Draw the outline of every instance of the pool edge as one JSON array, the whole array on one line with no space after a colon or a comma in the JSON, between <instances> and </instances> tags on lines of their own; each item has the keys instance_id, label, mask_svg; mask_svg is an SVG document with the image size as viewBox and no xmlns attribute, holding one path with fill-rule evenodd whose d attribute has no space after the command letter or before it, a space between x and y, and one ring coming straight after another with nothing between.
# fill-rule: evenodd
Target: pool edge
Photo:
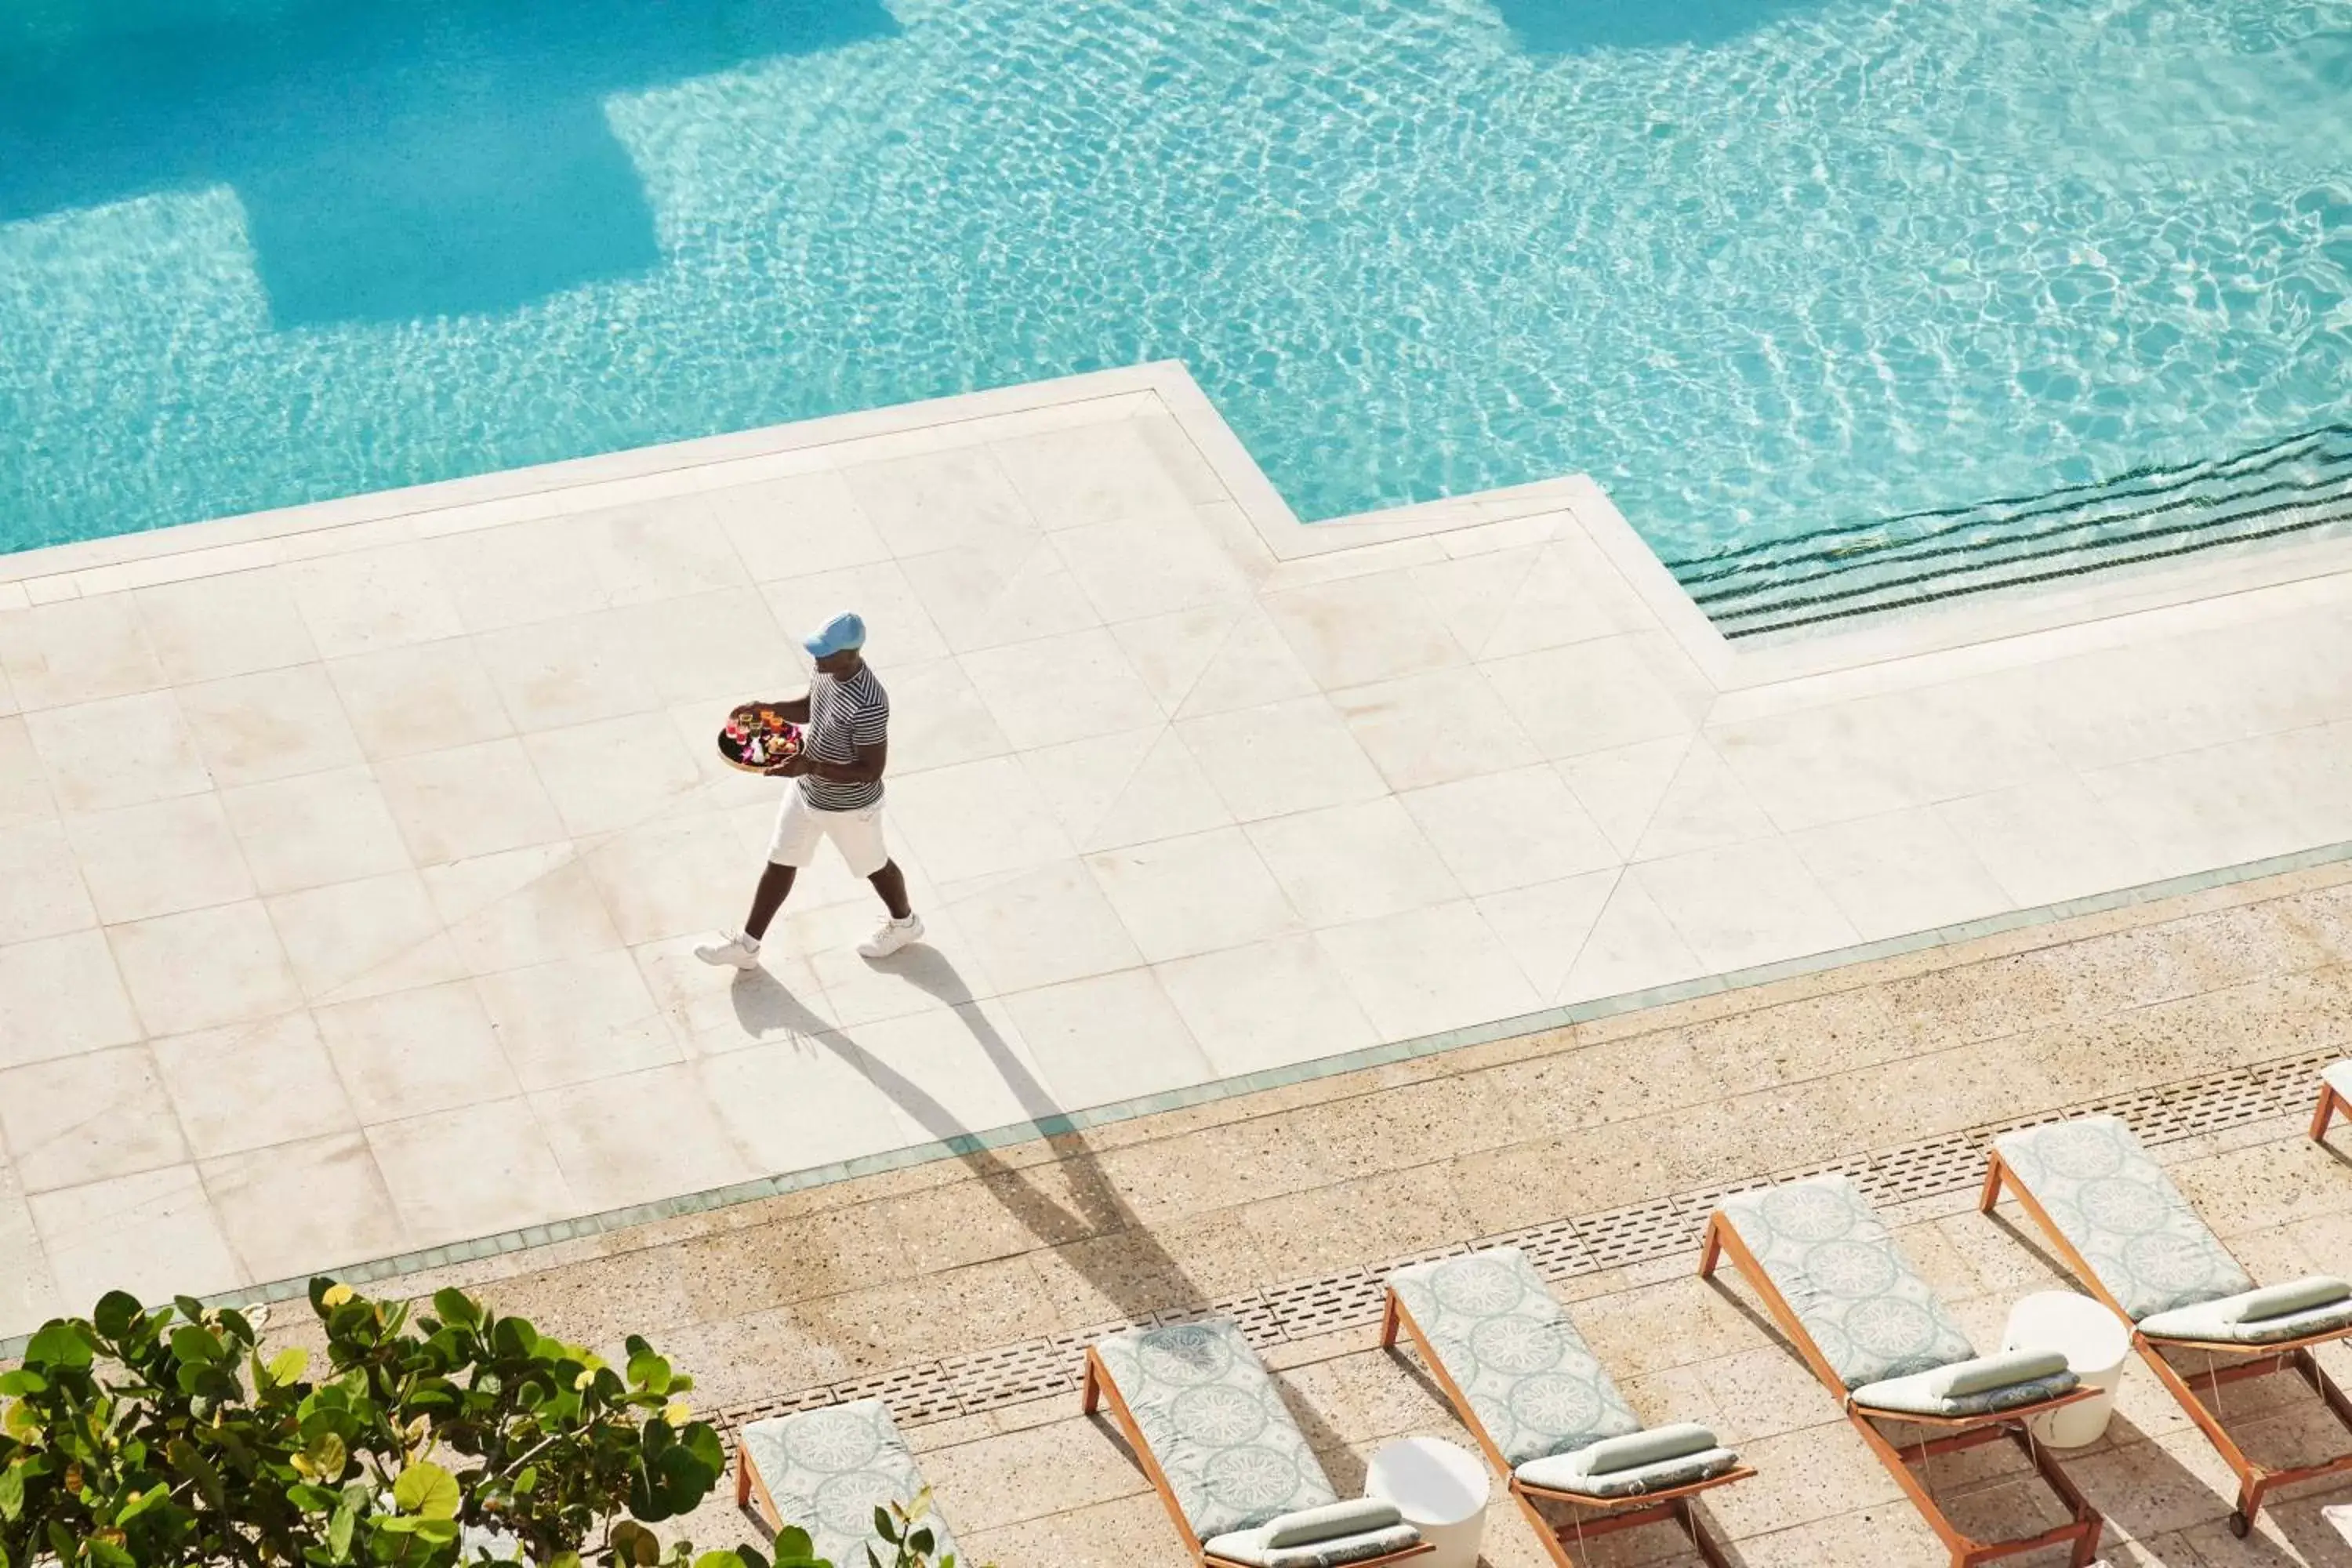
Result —
<instances>
[{"instance_id":1,"label":"pool edge","mask_svg":"<svg viewBox=\"0 0 2352 1568\"><path fill-rule=\"evenodd\" d=\"M2145 628L2140 617L2204 616L2224 622L2268 613L2280 591L2342 576L2352 586L2352 539L2278 545L2242 557L2109 574L2066 592L2021 592L1938 612L1906 612L1813 635L1741 645L1724 638L1595 479L1582 473L1310 523L1301 521L1181 360L1164 360L876 408L0 555L0 611L285 563L321 552L304 539L364 526L391 542L577 509L534 503L587 489L609 491L589 504L618 506L729 482L713 470L761 468L736 482L824 465L824 448L1010 420L1040 430L1116 418L1151 403L1172 420L1231 497L1276 565L1532 519L1568 519L1608 558L1719 694L1798 690L1859 671L1905 687L2051 655L2054 645L2105 646Z\"/></svg>"}]
</instances>

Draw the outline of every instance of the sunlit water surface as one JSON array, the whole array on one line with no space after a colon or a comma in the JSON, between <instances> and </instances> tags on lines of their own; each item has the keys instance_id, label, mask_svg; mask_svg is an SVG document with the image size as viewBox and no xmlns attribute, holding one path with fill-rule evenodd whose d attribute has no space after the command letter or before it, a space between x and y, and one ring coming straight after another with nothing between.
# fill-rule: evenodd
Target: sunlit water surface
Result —
<instances>
[{"instance_id":1,"label":"sunlit water surface","mask_svg":"<svg viewBox=\"0 0 2352 1568\"><path fill-rule=\"evenodd\" d=\"M1165 357L1183 360L1297 510L1310 519L1588 470L1669 556L2233 452L2335 417L2352 395L2352 0L678 0L437 1L371 10L236 0L31 1L0 17L0 549L72 540Z\"/></svg>"}]
</instances>

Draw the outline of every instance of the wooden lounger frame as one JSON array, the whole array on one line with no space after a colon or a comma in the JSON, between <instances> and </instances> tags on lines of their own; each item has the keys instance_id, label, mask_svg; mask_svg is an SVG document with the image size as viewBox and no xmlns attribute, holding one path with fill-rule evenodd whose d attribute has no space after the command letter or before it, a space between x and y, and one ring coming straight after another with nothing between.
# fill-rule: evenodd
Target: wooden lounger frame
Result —
<instances>
[{"instance_id":1,"label":"wooden lounger frame","mask_svg":"<svg viewBox=\"0 0 2352 1568\"><path fill-rule=\"evenodd\" d=\"M2307 1136L2315 1142L2324 1139L2334 1116L2340 1112L2352 1114L2352 1100L2348 1100L2323 1076L2319 1097Z\"/></svg>"},{"instance_id":2,"label":"wooden lounger frame","mask_svg":"<svg viewBox=\"0 0 2352 1568\"><path fill-rule=\"evenodd\" d=\"M1210 1553L1185 1515L1170 1482L1115 1383L1094 1347L1088 1345L1085 1353L1083 1412L1092 1416L1107 1396L1115 1421L1161 1500L1178 1533L1202 1568L1247 1568L1231 1560ZM1360 1568L1376 1568L1433 1552L1435 1545L1423 1542L1400 1551L1363 1561Z\"/></svg>"},{"instance_id":3,"label":"wooden lounger frame","mask_svg":"<svg viewBox=\"0 0 2352 1568\"><path fill-rule=\"evenodd\" d=\"M2239 1481L2239 1495L2230 1523L2235 1536L2248 1536L2266 1492L2282 1486L2352 1470L2352 1451L2316 1465L2273 1469L2252 1460L2228 1434L2219 1415L2163 1352L2169 1348L2242 1359L2242 1365L2210 1368L2194 1375L2216 1394L2222 1384L2293 1371L2302 1376L2346 1429L2352 1434L2352 1403L2325 1373L2311 1352L2314 1346L2352 1337L2352 1324L2296 1339L2258 1345L2147 1336L2133 1322L2131 1342L2142 1359L2221 1454ZM1990 1215L2006 1187L2045 1235L2048 1241L2091 1294L2128 1323L2132 1318L1996 1149L1990 1155L1978 1209ZM2323 1100L2322 1117L2330 1109Z\"/></svg>"},{"instance_id":4,"label":"wooden lounger frame","mask_svg":"<svg viewBox=\"0 0 2352 1568\"><path fill-rule=\"evenodd\" d=\"M738 1510L751 1510L769 1526L772 1533L794 1521L785 1520L773 1499L764 1477L760 1474L743 1436L745 1424L740 1423L735 1426L735 1503ZM756 1497L758 1506L755 1510L751 1506Z\"/></svg>"},{"instance_id":5,"label":"wooden lounger frame","mask_svg":"<svg viewBox=\"0 0 2352 1568\"><path fill-rule=\"evenodd\" d=\"M1507 1480L1508 1492L1559 1568L1579 1568L1569 1549L1570 1534L1546 1518L1537 1504L1546 1500L1593 1511L1596 1517L1577 1521L1571 1528L1579 1542L1649 1523L1677 1523L1709 1568L1732 1568L1719 1546L1707 1533L1690 1500L1701 1492L1754 1476L1755 1470L1746 1465L1685 1486L1628 1497L1605 1498L1529 1485L1521 1481L1417 1322L1392 1287L1387 1290L1381 1341L1383 1349L1393 1349L1401 1331L1410 1336L1423 1361L1491 1464Z\"/></svg>"},{"instance_id":6,"label":"wooden lounger frame","mask_svg":"<svg viewBox=\"0 0 2352 1568\"><path fill-rule=\"evenodd\" d=\"M749 1509L755 1495L758 1500L760 1516L773 1529L781 1529L784 1522L763 1478L758 1472L748 1446L743 1437L743 1426L740 1423L735 1429L736 1507L740 1510Z\"/></svg>"},{"instance_id":7,"label":"wooden lounger frame","mask_svg":"<svg viewBox=\"0 0 2352 1568\"><path fill-rule=\"evenodd\" d=\"M1809 1366L1950 1552L1953 1568L1964 1568L2073 1542L2069 1568L2086 1568L2095 1559L2104 1520L2045 1449L2032 1437L2026 1420L2095 1395L2096 1391L2080 1388L2022 1406L1973 1416L1942 1417L1858 1405L1797 1314L1721 1210L1717 1210L1707 1222L1699 1274L1710 1278L1727 1252ZM1946 1515L1909 1462L1997 1442L2005 1437L2015 1442L2070 1514L2070 1521L2029 1538L1983 1542L1967 1535ZM1898 1447L1878 1427L1881 1420L1942 1431L1944 1436Z\"/></svg>"}]
</instances>

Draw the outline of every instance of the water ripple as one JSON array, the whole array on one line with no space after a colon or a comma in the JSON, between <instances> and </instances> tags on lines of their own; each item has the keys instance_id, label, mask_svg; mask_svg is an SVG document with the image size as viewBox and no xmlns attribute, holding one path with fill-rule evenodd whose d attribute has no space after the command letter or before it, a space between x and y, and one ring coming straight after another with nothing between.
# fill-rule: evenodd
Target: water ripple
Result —
<instances>
[{"instance_id":1,"label":"water ripple","mask_svg":"<svg viewBox=\"0 0 2352 1568\"><path fill-rule=\"evenodd\" d=\"M224 177L0 222L0 549L78 538L1155 358L1182 358L1301 514L1319 518L1584 469L1600 477L1662 554L1687 558L1819 529L2237 453L2339 416L2352 398L2352 0L1712 0L1706 36L1631 48L1563 26L1516 34L1506 21L1558 0L900 0L872 35L605 96L601 119L641 181L658 261L493 310L409 320L282 318L249 188ZM78 147L37 149L73 174Z\"/></svg>"}]
</instances>

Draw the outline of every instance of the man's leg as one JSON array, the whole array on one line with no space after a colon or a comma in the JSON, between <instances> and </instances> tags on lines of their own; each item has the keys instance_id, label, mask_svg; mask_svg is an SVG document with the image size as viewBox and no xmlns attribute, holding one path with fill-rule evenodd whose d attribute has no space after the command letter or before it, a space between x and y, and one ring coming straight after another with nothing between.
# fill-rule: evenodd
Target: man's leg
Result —
<instances>
[{"instance_id":1,"label":"man's leg","mask_svg":"<svg viewBox=\"0 0 2352 1568\"><path fill-rule=\"evenodd\" d=\"M923 924L912 910L903 873L887 851L883 831L881 808L878 805L863 812L828 817L828 827L853 872L866 877L887 908L890 919L856 949L860 955L868 959L886 958L923 935Z\"/></svg>"},{"instance_id":2,"label":"man's leg","mask_svg":"<svg viewBox=\"0 0 2352 1568\"><path fill-rule=\"evenodd\" d=\"M756 942L762 941L772 920L784 902L795 880L795 867L771 862L764 868L756 889L751 907L743 925L743 933Z\"/></svg>"},{"instance_id":3,"label":"man's leg","mask_svg":"<svg viewBox=\"0 0 2352 1568\"><path fill-rule=\"evenodd\" d=\"M720 931L715 939L695 947L696 956L706 963L748 970L758 967L761 942L794 883L797 867L807 863L822 837L822 829L795 789L788 792L772 840L768 859L755 890L751 910L740 932Z\"/></svg>"},{"instance_id":4,"label":"man's leg","mask_svg":"<svg viewBox=\"0 0 2352 1568\"><path fill-rule=\"evenodd\" d=\"M868 879L894 920L904 921L911 917L911 907L908 897L904 875L894 860L887 860L879 870L872 874ZM790 879L787 876L785 886L789 889ZM756 929L751 934L758 935Z\"/></svg>"}]
</instances>

